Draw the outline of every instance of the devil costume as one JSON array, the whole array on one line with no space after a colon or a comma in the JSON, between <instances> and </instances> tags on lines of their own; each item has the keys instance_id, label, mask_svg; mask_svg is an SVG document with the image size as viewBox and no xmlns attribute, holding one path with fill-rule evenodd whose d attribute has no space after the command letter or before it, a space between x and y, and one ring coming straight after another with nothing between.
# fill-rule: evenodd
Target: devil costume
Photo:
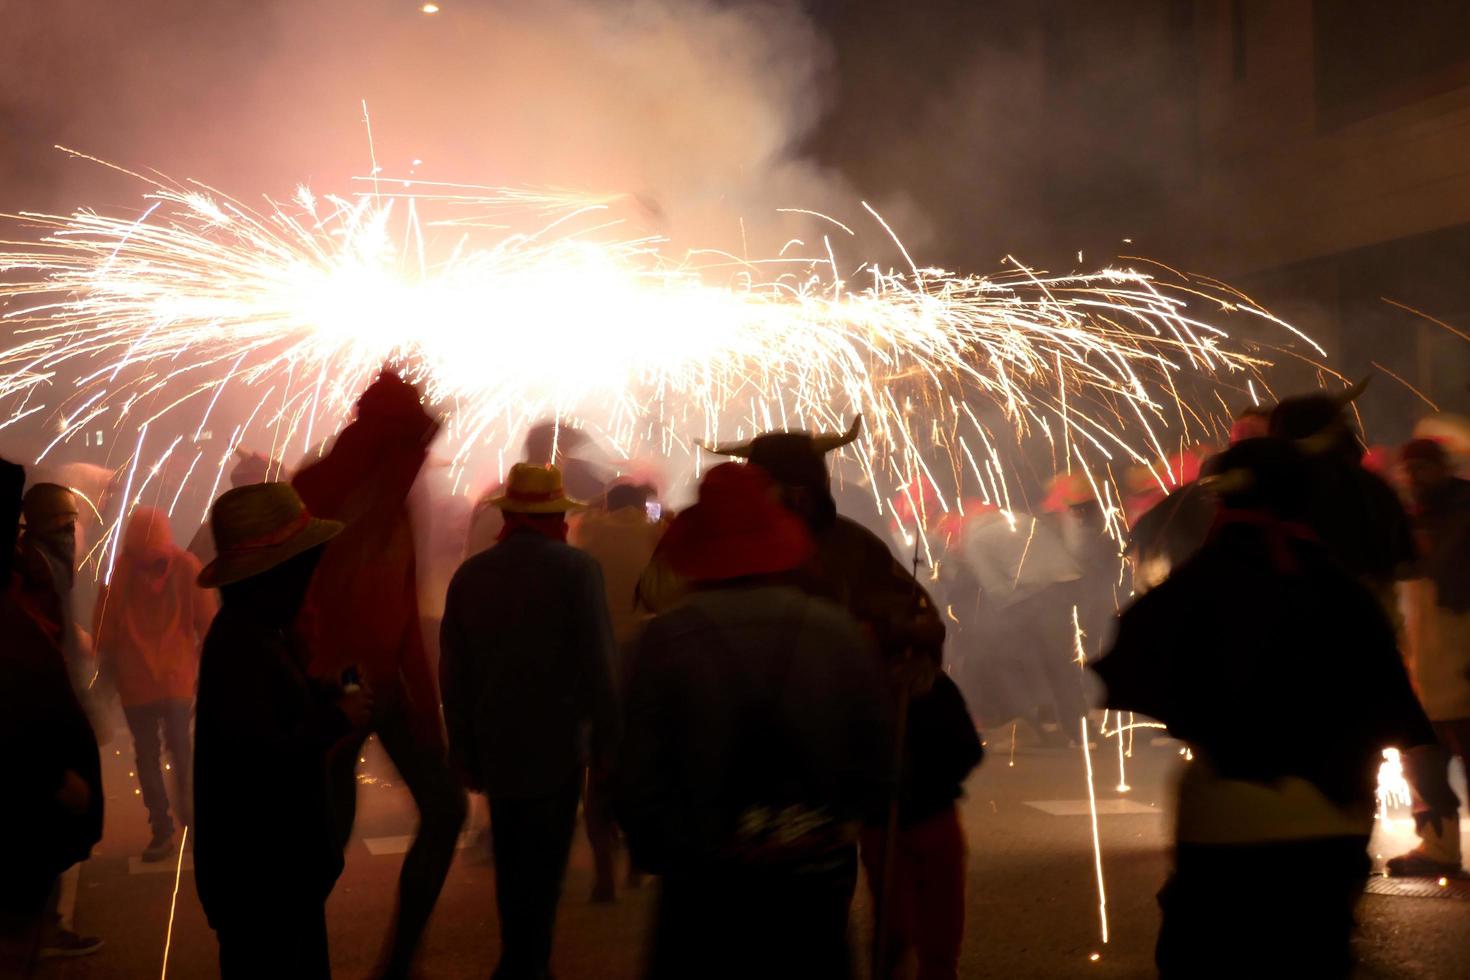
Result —
<instances>
[{"instance_id":1,"label":"devil costume","mask_svg":"<svg viewBox=\"0 0 1470 980\"><path fill-rule=\"evenodd\" d=\"M824 455L856 441L862 428L859 414L845 433L774 432L761 434L744 444L704 446L714 454L744 459L764 470L777 485L784 505L804 521L816 547L812 556L796 575L796 584L810 596L827 599L846 609L876 641L885 658L898 659L909 649L940 663L945 629L930 595L895 557L882 539L853 520L837 514ZM640 599L656 612L673 607L686 592L686 585L671 575L658 553L640 581Z\"/></svg>"}]
</instances>

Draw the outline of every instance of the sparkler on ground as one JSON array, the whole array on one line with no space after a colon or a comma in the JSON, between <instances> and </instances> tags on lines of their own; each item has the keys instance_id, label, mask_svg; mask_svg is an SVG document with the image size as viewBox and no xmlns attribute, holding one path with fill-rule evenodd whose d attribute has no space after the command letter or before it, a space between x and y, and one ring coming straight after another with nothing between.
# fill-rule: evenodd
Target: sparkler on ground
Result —
<instances>
[{"instance_id":1,"label":"sparkler on ground","mask_svg":"<svg viewBox=\"0 0 1470 980\"><path fill-rule=\"evenodd\" d=\"M1192 378L1231 393L1255 384L1266 361L1233 341L1216 321L1224 315L1279 327L1282 340L1312 343L1246 297L1219 283L1143 262L1084 274L1048 275L1014 263L1000 276L968 276L913 264L897 270L838 258L853 232L836 220L812 243L792 241L780 255L753 260L675 245L636 226L648 209L630 196L395 181L375 175L370 193L318 197L303 186L290 202L252 208L202 184L146 177L146 208L127 218L92 211L8 216L25 236L0 243L0 398L10 423L44 409L57 424L42 457L82 432L106 426L136 448L119 466L146 486L177 445L148 440L149 430L193 433L182 453L196 479L214 487L241 442L269 443L274 457L306 453L336 431L373 372L390 362L447 412L454 480L467 484L476 460L493 459L532 419L573 418L625 453L692 454L692 443L774 427L829 428L862 411L870 426L850 453L880 512L895 486L927 481L946 512L974 497L1013 513L1004 443L1032 436L1045 441L1058 468L1081 468L1103 502L1111 533L1123 533L1117 486L1123 466L1145 466L1162 487L1175 482L1165 450L1210 433L1217 420L1179 393ZM107 533L113 537L142 492L129 487ZM211 430L231 433L218 449L200 442Z\"/></svg>"}]
</instances>

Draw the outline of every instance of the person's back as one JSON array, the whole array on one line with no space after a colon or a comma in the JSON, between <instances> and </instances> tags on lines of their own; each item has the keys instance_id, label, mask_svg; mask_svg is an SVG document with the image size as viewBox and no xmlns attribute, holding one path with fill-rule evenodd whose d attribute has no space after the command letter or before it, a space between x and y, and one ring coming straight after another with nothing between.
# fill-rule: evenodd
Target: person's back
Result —
<instances>
[{"instance_id":1,"label":"person's back","mask_svg":"<svg viewBox=\"0 0 1470 980\"><path fill-rule=\"evenodd\" d=\"M583 762L582 728L596 710L608 721L606 649L592 637L599 628L597 616L605 602L597 563L584 552L531 531L520 531L464 563L451 581L442 629L444 658L441 662L446 717L456 758L472 770L477 785L493 797L535 796L577 779Z\"/></svg>"},{"instance_id":2,"label":"person's back","mask_svg":"<svg viewBox=\"0 0 1470 980\"><path fill-rule=\"evenodd\" d=\"M812 555L813 543L804 525L772 498L770 480L759 467L724 463L705 475L698 503L678 516L665 536L663 550L672 570L694 586L687 600L649 622L630 652L624 740L615 781L617 810L637 865L664 875L648 972L653 977L846 976L850 968L845 925L857 874L857 824L880 817L895 774L892 724L875 647L847 612L792 585L793 574Z\"/></svg>"},{"instance_id":3,"label":"person's back","mask_svg":"<svg viewBox=\"0 0 1470 980\"><path fill-rule=\"evenodd\" d=\"M884 792L890 736L875 654L843 610L787 586L769 586L696 592L678 608L652 621L637 646L627 708L630 719L658 719L662 729L654 742L634 741L631 729L621 757L621 810L635 856L649 867L717 859L754 842L740 839L742 821L759 810L805 812L835 823L860 818ZM645 752L664 754L663 765L681 774L688 811L678 822L689 834L683 841L665 837L663 819L641 811L664 802L654 787L656 763Z\"/></svg>"},{"instance_id":4,"label":"person's back","mask_svg":"<svg viewBox=\"0 0 1470 980\"><path fill-rule=\"evenodd\" d=\"M891 728L874 652L849 616L837 607L789 587L770 585L695 592L683 605L651 622L636 646L627 695L628 725L620 761L619 812L635 862L665 877L650 974L683 977L698 963L705 976L841 976L848 969L842 938L855 877L855 824L879 814L893 769Z\"/></svg>"},{"instance_id":5,"label":"person's back","mask_svg":"<svg viewBox=\"0 0 1470 980\"><path fill-rule=\"evenodd\" d=\"M1151 715L1192 746L1196 756L1180 777L1174 872L1160 895L1163 920L1156 957L1163 976L1237 976L1269 957L1281 972L1328 977L1350 974L1353 911L1370 867L1366 852L1373 821L1374 777L1381 748L1419 746L1434 737L1405 675L1391 625L1375 598L1303 522L1315 500L1308 462L1281 439L1255 439L1240 443L1219 457L1217 486L1222 506L1210 541L1170 577L1122 613L1114 646L1093 668L1107 685L1106 707ZM1261 893L1259 880L1286 871L1298 883L1291 892Z\"/></svg>"}]
</instances>

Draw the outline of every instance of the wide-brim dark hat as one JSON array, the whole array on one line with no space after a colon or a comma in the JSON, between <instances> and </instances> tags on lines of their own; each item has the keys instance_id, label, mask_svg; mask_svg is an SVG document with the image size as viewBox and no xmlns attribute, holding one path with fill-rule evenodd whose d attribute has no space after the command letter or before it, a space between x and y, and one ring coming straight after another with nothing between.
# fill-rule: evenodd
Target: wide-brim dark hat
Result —
<instances>
[{"instance_id":1,"label":"wide-brim dark hat","mask_svg":"<svg viewBox=\"0 0 1470 980\"><path fill-rule=\"evenodd\" d=\"M316 518L309 513L297 492L288 483L261 483L234 488L222 495L211 508L210 524L217 555L198 575L200 587L216 588L259 575L337 536L344 526L341 522Z\"/></svg>"},{"instance_id":2,"label":"wide-brim dark hat","mask_svg":"<svg viewBox=\"0 0 1470 980\"><path fill-rule=\"evenodd\" d=\"M773 482L758 466L729 463L712 468L701 483L698 502L675 517L658 549L666 564L681 577L696 582L709 582L778 574L799 568L810 557L814 545L803 523L775 499Z\"/></svg>"}]
</instances>

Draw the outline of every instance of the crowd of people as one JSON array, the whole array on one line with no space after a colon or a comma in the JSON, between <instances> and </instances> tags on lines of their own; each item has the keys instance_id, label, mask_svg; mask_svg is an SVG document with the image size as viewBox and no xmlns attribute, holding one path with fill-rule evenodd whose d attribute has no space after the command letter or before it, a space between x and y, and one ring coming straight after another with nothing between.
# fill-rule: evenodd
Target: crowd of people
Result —
<instances>
[{"instance_id":1,"label":"crowd of people","mask_svg":"<svg viewBox=\"0 0 1470 980\"><path fill-rule=\"evenodd\" d=\"M180 548L164 512L140 505L127 512L104 587L80 597L77 494L57 483L27 484L20 466L0 464L0 745L25 744L0 839L27 841L0 887L0 970L24 976L39 956L88 954L101 945L58 921L59 881L102 836L100 745L120 704L152 833L140 859L162 861L192 845L198 896L217 939L223 977L331 975L325 912L353 826L361 749L375 735L402 777L420 814L375 975L410 976L475 793L488 801L503 980L549 977L557 907L580 814L594 857L593 902L613 901L621 881L657 877L659 891L645 962L648 977L851 977L850 908L862 874L873 897L873 975L957 978L966 914L967 845L957 803L983 755L979 726L1016 719L1059 747L1088 739L1091 707L1155 718L1194 752L1180 783L1174 870L1162 893L1158 967L1164 976L1236 976L1268 951L1313 976L1346 976L1355 903L1366 882L1378 756L1389 745L1405 751L1421 846L1388 862L1394 875L1460 874L1459 810L1448 763L1470 747L1470 493L1442 439L1417 438L1399 451L1400 492L1367 469L1342 396L1309 395L1240 414L1227 450L1178 469L1185 485L1128 513L1127 565L1107 530L1121 526L1076 476L1059 478L1035 515L978 504L944 526L927 526L922 485L905 490L894 525L946 538L953 567L922 582L882 536L838 511L826 457L861 433L772 432L709 451L731 459L705 472L694 505L669 516L646 481L606 473L567 452L585 437L555 422L531 430L523 460L448 535L459 565L441 588L430 555L447 553L411 502L439 427L412 386L386 371L364 393L333 445L285 480L278 461L243 453L202 534ZM1256 888L1267 872L1291 871L1296 885L1273 896ZM267 880L251 865L264 846L278 871ZM1242 705L1272 725L1241 726Z\"/></svg>"}]
</instances>

